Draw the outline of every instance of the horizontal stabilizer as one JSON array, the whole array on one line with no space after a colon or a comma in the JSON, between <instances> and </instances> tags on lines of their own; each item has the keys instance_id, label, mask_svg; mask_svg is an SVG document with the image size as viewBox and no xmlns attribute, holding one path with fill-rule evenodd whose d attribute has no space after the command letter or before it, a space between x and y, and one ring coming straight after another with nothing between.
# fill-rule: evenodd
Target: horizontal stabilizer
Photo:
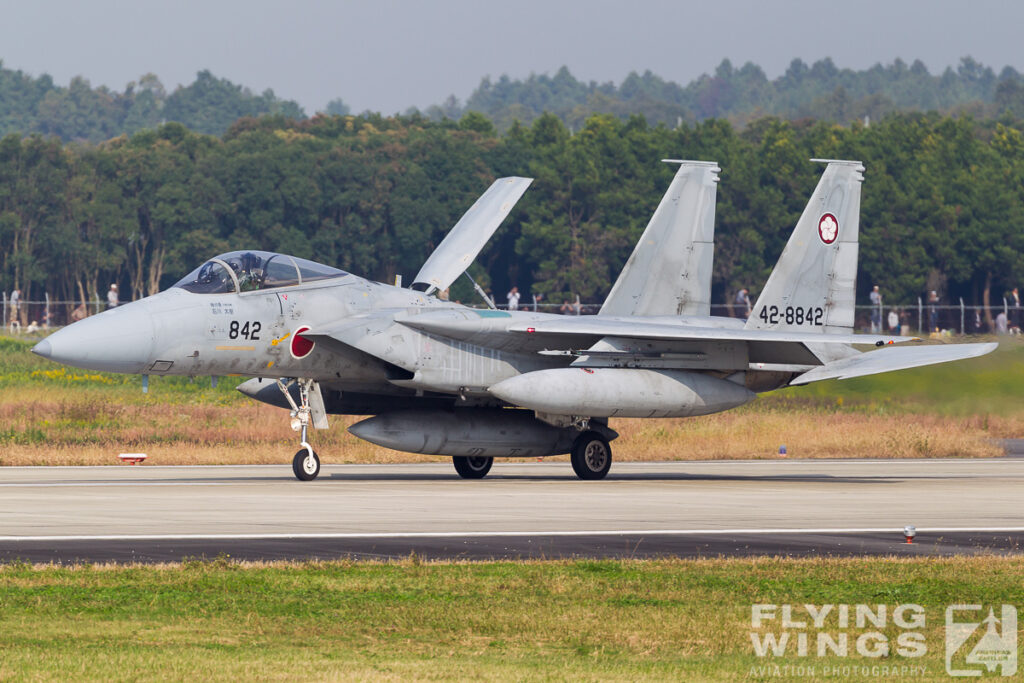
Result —
<instances>
[{"instance_id":1,"label":"horizontal stabilizer","mask_svg":"<svg viewBox=\"0 0 1024 683\"><path fill-rule=\"evenodd\" d=\"M521 197L532 182L532 178L507 177L497 179L461 218L427 260L413 281L412 288L429 294L435 291L447 289L469 266Z\"/></svg>"},{"instance_id":2,"label":"horizontal stabilizer","mask_svg":"<svg viewBox=\"0 0 1024 683\"><path fill-rule=\"evenodd\" d=\"M972 344L938 345L882 349L835 361L809 371L792 380L789 384L800 385L830 379L845 379L971 358L985 355L997 348L998 343L978 343Z\"/></svg>"}]
</instances>

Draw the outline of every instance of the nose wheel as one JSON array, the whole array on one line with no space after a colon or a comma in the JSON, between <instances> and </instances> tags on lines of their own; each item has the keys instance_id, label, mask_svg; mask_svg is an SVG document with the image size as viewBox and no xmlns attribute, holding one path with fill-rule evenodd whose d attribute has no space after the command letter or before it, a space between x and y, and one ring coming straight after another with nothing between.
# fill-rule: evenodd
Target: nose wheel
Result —
<instances>
[{"instance_id":1,"label":"nose wheel","mask_svg":"<svg viewBox=\"0 0 1024 683\"><path fill-rule=\"evenodd\" d=\"M321 465L318 455L307 445L296 453L293 459L293 471L297 479L304 481L310 481L315 479L319 474Z\"/></svg>"}]
</instances>

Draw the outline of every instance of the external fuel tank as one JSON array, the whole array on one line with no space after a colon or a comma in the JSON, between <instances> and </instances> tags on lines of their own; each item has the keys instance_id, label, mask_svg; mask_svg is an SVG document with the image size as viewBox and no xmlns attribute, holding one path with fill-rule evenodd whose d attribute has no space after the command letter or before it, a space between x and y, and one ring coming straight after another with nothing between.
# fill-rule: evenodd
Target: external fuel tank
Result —
<instances>
[{"instance_id":1,"label":"external fuel tank","mask_svg":"<svg viewBox=\"0 0 1024 683\"><path fill-rule=\"evenodd\" d=\"M597 417L684 417L715 413L743 405L754 398L755 394L742 385L707 373L673 370L614 368L562 368L529 372L500 382L488 388L491 394L509 403L546 414Z\"/></svg>"}]
</instances>

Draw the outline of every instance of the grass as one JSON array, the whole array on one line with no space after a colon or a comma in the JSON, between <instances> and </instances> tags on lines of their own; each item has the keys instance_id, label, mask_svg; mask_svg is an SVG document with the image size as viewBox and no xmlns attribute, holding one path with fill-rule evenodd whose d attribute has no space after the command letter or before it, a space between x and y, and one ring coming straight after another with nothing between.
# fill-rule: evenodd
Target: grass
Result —
<instances>
[{"instance_id":1,"label":"grass","mask_svg":"<svg viewBox=\"0 0 1024 683\"><path fill-rule=\"evenodd\" d=\"M807 677L761 675L758 666L911 664L928 668L921 680L944 680L943 633L945 606L961 602L1024 604L1024 558L983 557L939 559L792 559L501 562L495 563L422 563L413 558L397 563L318 562L241 565L224 558L155 567L71 567L10 565L0 570L0 672L4 680L130 679L274 680L435 679L793 680ZM758 658L750 641L752 604L853 604L920 604L925 611L924 635L928 653L920 659L847 657ZM880 631L894 641L898 632L891 620ZM777 621L758 633L780 629ZM852 638L868 629L848 629Z\"/></svg>"},{"instance_id":2,"label":"grass","mask_svg":"<svg viewBox=\"0 0 1024 683\"><path fill-rule=\"evenodd\" d=\"M778 457L779 446L786 445L790 457L990 457L1003 452L993 440L1024 436L1024 404L1019 400L1024 382L1024 343L1004 339L1000 350L983 358L852 380L824 382L772 392L739 409L700 418L649 420L612 420L612 425L622 436L614 447L617 460L733 459ZM151 378L150 394L142 394L140 377L78 371L40 359L29 352L31 341L0 337L0 464L113 464L119 452L146 452L154 464L227 464L288 462L298 445L285 411L250 400L234 390L240 378L223 378L215 389L206 378ZM313 433L314 444L326 463L429 462L432 458L386 450L356 439L344 430L361 417L331 416L332 429Z\"/></svg>"}]
</instances>

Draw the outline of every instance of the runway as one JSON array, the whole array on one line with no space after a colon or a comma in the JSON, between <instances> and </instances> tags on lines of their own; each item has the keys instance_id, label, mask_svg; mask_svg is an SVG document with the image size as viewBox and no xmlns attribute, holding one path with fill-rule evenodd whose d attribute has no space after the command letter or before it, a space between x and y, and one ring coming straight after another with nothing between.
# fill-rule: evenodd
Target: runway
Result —
<instances>
[{"instance_id":1,"label":"runway","mask_svg":"<svg viewBox=\"0 0 1024 683\"><path fill-rule=\"evenodd\" d=\"M411 465L327 465L316 482L296 482L289 466L169 467L140 466L0 468L0 560L57 561L172 561L224 553L238 559L393 558L415 554L429 558L610 557L774 555L906 555L1020 551L1024 537L1024 517L1019 504L1024 478L1024 458L977 460L787 460L615 463L606 481L579 482L566 462L498 462L485 480L460 480L446 459ZM901 531L906 524L918 527L914 544L906 544Z\"/></svg>"}]
</instances>

